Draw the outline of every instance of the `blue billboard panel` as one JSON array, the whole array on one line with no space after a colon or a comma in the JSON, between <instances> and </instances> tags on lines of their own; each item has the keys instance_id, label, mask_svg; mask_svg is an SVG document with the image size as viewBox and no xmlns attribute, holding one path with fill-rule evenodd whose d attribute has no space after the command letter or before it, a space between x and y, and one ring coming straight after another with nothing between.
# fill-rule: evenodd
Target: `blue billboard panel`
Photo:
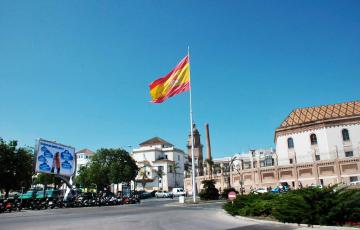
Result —
<instances>
[{"instance_id":1,"label":"blue billboard panel","mask_svg":"<svg viewBox=\"0 0 360 230\"><path fill-rule=\"evenodd\" d=\"M75 150L73 147L67 146L57 143L40 139L38 143L37 149L36 164L35 171L37 172L53 174L57 174L65 176L70 176L74 174L76 165L75 158Z\"/></svg>"}]
</instances>

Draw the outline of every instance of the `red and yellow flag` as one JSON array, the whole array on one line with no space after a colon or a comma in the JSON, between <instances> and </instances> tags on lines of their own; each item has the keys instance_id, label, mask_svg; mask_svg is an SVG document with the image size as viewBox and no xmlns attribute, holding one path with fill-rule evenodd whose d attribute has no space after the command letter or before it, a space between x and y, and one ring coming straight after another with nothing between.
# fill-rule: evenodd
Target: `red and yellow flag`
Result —
<instances>
[{"instance_id":1,"label":"red and yellow flag","mask_svg":"<svg viewBox=\"0 0 360 230\"><path fill-rule=\"evenodd\" d=\"M163 77L158 79L154 81L150 84L150 94L152 98L152 103L162 103L167 99L175 95L190 90L190 70L189 55L182 59L172 71Z\"/></svg>"}]
</instances>

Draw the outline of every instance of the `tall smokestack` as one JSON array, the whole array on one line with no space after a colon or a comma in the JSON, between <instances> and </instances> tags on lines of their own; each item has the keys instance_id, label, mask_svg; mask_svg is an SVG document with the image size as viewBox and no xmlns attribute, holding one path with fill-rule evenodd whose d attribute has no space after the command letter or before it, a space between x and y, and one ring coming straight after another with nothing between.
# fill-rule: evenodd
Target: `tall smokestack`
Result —
<instances>
[{"instance_id":1,"label":"tall smokestack","mask_svg":"<svg viewBox=\"0 0 360 230\"><path fill-rule=\"evenodd\" d=\"M211 147L210 140L209 127L208 123L205 124L206 132L206 137L207 151L207 155L206 159L208 160L212 160L211 153Z\"/></svg>"}]
</instances>

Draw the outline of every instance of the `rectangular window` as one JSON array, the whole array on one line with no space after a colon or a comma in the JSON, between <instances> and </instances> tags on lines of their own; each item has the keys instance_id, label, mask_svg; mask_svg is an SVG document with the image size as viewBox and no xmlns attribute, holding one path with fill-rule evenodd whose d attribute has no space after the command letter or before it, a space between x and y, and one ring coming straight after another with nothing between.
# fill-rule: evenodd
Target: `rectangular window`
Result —
<instances>
[{"instance_id":1,"label":"rectangular window","mask_svg":"<svg viewBox=\"0 0 360 230\"><path fill-rule=\"evenodd\" d=\"M345 157L353 157L353 151L348 151L346 152L345 153Z\"/></svg>"},{"instance_id":2,"label":"rectangular window","mask_svg":"<svg viewBox=\"0 0 360 230\"><path fill-rule=\"evenodd\" d=\"M289 159L289 163L292 164L293 164L293 159L291 159L293 158Z\"/></svg>"},{"instance_id":3,"label":"rectangular window","mask_svg":"<svg viewBox=\"0 0 360 230\"><path fill-rule=\"evenodd\" d=\"M320 155L315 155L316 161L319 161L320 159Z\"/></svg>"},{"instance_id":4,"label":"rectangular window","mask_svg":"<svg viewBox=\"0 0 360 230\"><path fill-rule=\"evenodd\" d=\"M358 177L356 176L351 176L350 178L350 182L358 181Z\"/></svg>"},{"instance_id":5,"label":"rectangular window","mask_svg":"<svg viewBox=\"0 0 360 230\"><path fill-rule=\"evenodd\" d=\"M260 167L265 167L265 161L260 161Z\"/></svg>"},{"instance_id":6,"label":"rectangular window","mask_svg":"<svg viewBox=\"0 0 360 230\"><path fill-rule=\"evenodd\" d=\"M178 155L178 161L180 161L180 155Z\"/></svg>"}]
</instances>

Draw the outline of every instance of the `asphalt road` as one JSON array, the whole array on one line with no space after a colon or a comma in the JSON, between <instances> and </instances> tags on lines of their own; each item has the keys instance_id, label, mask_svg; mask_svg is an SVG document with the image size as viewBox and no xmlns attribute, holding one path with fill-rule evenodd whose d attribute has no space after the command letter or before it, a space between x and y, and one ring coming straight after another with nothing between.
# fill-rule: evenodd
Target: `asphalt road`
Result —
<instances>
[{"instance_id":1,"label":"asphalt road","mask_svg":"<svg viewBox=\"0 0 360 230\"><path fill-rule=\"evenodd\" d=\"M127 229L134 230L139 229L154 230L162 229L171 230L175 229L188 230L210 229L249 230L255 229L264 230L276 229L280 230L295 229L295 227L265 223L260 223L247 219L241 219L230 216L222 210L222 204L218 203L212 204L188 205L180 205L174 200L158 199L150 199L142 202L142 204L104 207L75 208L33 211L27 210L15 213L4 213L0 214L0 230L34 230L73 229L82 230L115 229Z\"/></svg>"}]
</instances>

